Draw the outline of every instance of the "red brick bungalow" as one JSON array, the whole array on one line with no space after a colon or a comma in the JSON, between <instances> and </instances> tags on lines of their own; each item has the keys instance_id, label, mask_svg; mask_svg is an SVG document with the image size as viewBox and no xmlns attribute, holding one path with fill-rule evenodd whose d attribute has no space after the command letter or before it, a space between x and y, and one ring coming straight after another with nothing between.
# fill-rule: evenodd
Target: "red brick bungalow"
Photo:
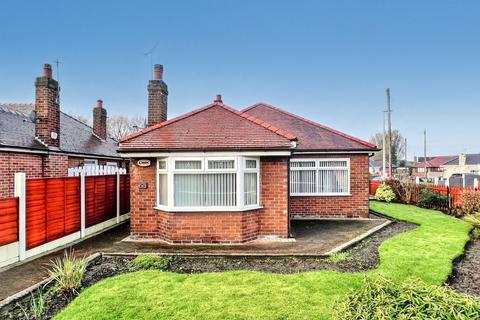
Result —
<instances>
[{"instance_id":1,"label":"red brick bungalow","mask_svg":"<svg viewBox=\"0 0 480 320\"><path fill-rule=\"evenodd\" d=\"M35 104L0 104L0 198L13 196L13 181L15 172L25 172L28 178L67 176L69 168L87 165L101 165L124 166L125 162L117 152L118 143L107 136L107 130L106 126L107 112L100 99L97 104L93 109L93 128L60 111L59 96L59 84L52 76L52 70L50 65L46 64L44 68L44 75L36 78L35 85L36 90Z\"/></svg>"},{"instance_id":2,"label":"red brick bungalow","mask_svg":"<svg viewBox=\"0 0 480 320\"><path fill-rule=\"evenodd\" d=\"M264 237L274 237L285 238L289 236L289 219L301 217L314 218L368 218L369 156L378 148L369 143L266 104L260 103L241 111L236 110L224 104L219 95L213 103L170 120L166 119L167 109L166 98L168 93L159 64L157 74L149 85L149 123L153 125L141 131L121 139L119 152L131 160L131 231L132 237L157 239L172 243L240 243Z\"/></svg>"}]
</instances>

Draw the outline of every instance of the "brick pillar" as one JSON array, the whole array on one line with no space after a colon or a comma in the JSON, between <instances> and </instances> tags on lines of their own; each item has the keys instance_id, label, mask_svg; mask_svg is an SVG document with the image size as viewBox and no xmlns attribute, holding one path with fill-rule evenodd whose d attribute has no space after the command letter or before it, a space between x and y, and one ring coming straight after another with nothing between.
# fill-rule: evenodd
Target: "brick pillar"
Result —
<instances>
[{"instance_id":1,"label":"brick pillar","mask_svg":"<svg viewBox=\"0 0 480 320\"><path fill-rule=\"evenodd\" d=\"M163 66L157 63L154 68L154 79L149 81L148 90L148 127L167 120L167 106L168 90L167 86L163 80Z\"/></svg>"},{"instance_id":2,"label":"brick pillar","mask_svg":"<svg viewBox=\"0 0 480 320\"><path fill-rule=\"evenodd\" d=\"M36 78L35 85L36 89L35 108L37 118L35 126L35 136L49 146L60 147L60 118L59 95L59 86L57 81L52 78L52 72L51 65L45 63L44 68L44 76Z\"/></svg>"},{"instance_id":3,"label":"brick pillar","mask_svg":"<svg viewBox=\"0 0 480 320\"><path fill-rule=\"evenodd\" d=\"M104 140L106 140L107 136L107 126L106 122L107 118L107 112L105 108L103 108L103 102L101 99L97 100L97 106L93 108L93 132L99 137Z\"/></svg>"},{"instance_id":4,"label":"brick pillar","mask_svg":"<svg viewBox=\"0 0 480 320\"><path fill-rule=\"evenodd\" d=\"M261 157L261 203L263 207L260 211L259 220L259 232L261 236L269 236L288 237L288 159L276 157Z\"/></svg>"}]
</instances>

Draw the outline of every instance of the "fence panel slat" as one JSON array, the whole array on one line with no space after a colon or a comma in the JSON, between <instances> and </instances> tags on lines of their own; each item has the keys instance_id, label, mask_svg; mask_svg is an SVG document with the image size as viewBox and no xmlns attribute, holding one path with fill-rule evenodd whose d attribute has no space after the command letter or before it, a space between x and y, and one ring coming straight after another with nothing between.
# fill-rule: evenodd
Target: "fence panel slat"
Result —
<instances>
[{"instance_id":1,"label":"fence panel slat","mask_svg":"<svg viewBox=\"0 0 480 320\"><path fill-rule=\"evenodd\" d=\"M18 241L18 198L8 198L4 199L0 199L0 246L12 243Z\"/></svg>"}]
</instances>

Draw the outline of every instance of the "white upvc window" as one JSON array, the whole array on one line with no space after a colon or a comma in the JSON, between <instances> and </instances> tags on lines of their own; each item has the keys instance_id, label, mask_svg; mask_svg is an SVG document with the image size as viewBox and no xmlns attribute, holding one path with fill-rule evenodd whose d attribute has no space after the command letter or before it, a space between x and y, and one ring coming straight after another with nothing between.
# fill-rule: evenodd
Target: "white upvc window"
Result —
<instances>
[{"instance_id":1,"label":"white upvc window","mask_svg":"<svg viewBox=\"0 0 480 320\"><path fill-rule=\"evenodd\" d=\"M248 158L240 156L233 157L177 157L159 158L157 162L157 207L162 210L185 211L228 211L245 210L259 206L259 158Z\"/></svg>"},{"instance_id":2,"label":"white upvc window","mask_svg":"<svg viewBox=\"0 0 480 320\"><path fill-rule=\"evenodd\" d=\"M290 162L290 195L295 196L327 196L350 195L350 158L305 158L303 159L292 159Z\"/></svg>"}]
</instances>

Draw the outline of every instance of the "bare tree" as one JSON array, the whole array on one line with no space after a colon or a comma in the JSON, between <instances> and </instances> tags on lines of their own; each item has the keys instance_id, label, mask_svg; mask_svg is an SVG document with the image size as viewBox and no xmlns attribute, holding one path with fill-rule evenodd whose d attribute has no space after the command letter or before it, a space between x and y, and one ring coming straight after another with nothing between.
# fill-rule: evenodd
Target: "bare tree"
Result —
<instances>
[{"instance_id":1,"label":"bare tree","mask_svg":"<svg viewBox=\"0 0 480 320\"><path fill-rule=\"evenodd\" d=\"M117 116L112 116L107 119L107 131L109 136L114 139L118 141L122 137L138 131L145 127L145 118L139 116L135 117Z\"/></svg>"},{"instance_id":2,"label":"bare tree","mask_svg":"<svg viewBox=\"0 0 480 320\"><path fill-rule=\"evenodd\" d=\"M401 133L397 130L392 130L392 163L397 166L399 161L404 158L405 154L405 140ZM383 133L378 133L370 138L370 142L376 144L379 149L383 149ZM380 151L374 155L373 159L378 160L382 160L382 152ZM388 133L386 133L386 137L385 141L388 141ZM388 158L388 153L387 156Z\"/></svg>"}]
</instances>

